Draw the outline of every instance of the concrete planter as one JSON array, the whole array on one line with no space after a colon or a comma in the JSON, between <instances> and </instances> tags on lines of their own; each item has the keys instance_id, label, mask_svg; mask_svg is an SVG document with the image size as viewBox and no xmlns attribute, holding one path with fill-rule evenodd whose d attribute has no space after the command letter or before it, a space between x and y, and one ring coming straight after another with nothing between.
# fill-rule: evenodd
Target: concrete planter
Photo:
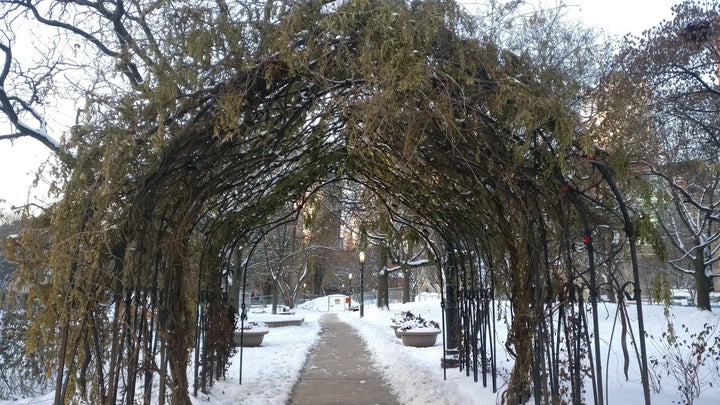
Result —
<instances>
[{"instance_id":1,"label":"concrete planter","mask_svg":"<svg viewBox=\"0 0 720 405\"><path fill-rule=\"evenodd\" d=\"M251 347L257 347L261 345L264 337L270 330L266 327L259 327L261 328L246 329L242 331L236 331L234 335L234 342L236 346Z\"/></svg>"},{"instance_id":2,"label":"concrete planter","mask_svg":"<svg viewBox=\"0 0 720 405\"><path fill-rule=\"evenodd\" d=\"M394 324L390 327L393 328L395 335L397 338L401 338L402 336L402 331L399 329L400 325L396 325Z\"/></svg>"},{"instance_id":3,"label":"concrete planter","mask_svg":"<svg viewBox=\"0 0 720 405\"><path fill-rule=\"evenodd\" d=\"M430 347L435 345L438 335L442 332L438 329L432 328L416 328L402 331L401 336L404 345L414 347Z\"/></svg>"}]
</instances>

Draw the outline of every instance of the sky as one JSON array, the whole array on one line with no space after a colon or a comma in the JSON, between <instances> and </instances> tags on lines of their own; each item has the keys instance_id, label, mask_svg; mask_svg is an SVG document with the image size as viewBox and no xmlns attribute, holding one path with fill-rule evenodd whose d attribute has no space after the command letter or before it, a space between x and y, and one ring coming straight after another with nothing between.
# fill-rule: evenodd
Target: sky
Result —
<instances>
[{"instance_id":1,"label":"sky","mask_svg":"<svg viewBox=\"0 0 720 405\"><path fill-rule=\"evenodd\" d=\"M239 384L240 371L239 353L233 358L226 379L216 383L210 393L191 398L194 405L226 405L237 404L270 405L285 405L304 365L307 354L318 341L321 330L318 319L329 311L336 312L340 319L352 326L365 342L376 368L390 384L400 403L406 405L422 405L495 404L500 403L499 393L492 392L491 385L485 387L456 369L448 370L446 382L440 364L443 347L441 336L433 347L417 348L404 346L391 329L390 319L407 310L426 319L442 322L440 299L430 299L406 304L392 303L389 311L376 308L374 304L366 303L364 319L359 318L359 313L342 310L343 306L328 307L328 297L321 297L299 307L295 316L304 318L303 326L290 326L271 328L260 347L244 348L243 353L242 384ZM636 404L645 403L636 360L632 352L627 381L623 373L621 347L618 336L619 325L614 325L616 305L607 303L598 306L603 372L606 372L607 404ZM679 352L671 351L662 342L662 334L667 324L662 305L643 305L645 325L649 336L646 341L649 359L661 359L664 354L686 353L684 345ZM678 324L685 323L689 331L697 333L706 323L716 328L711 338L719 333L720 312L699 311L690 307L670 307L670 313L680 342L689 336ZM664 369L652 367L654 376L661 378L650 392L653 405L668 405L682 403L674 376L665 374ZM710 363L700 369L702 392L693 405L715 405L720 403L720 374L710 368L718 363ZM504 387L513 362L503 348L506 332L503 321L499 319L497 340L498 387ZM50 393L43 396L14 401L0 401L0 405L51 405L54 396ZM249 320L268 321L273 315L259 313L270 309L250 308ZM636 328L636 312L631 305L628 313L632 327ZM498 309L503 305L503 301L497 301ZM192 365L187 374L193 376ZM275 319L288 315L274 315ZM588 385L588 395L592 395Z\"/></svg>"},{"instance_id":2,"label":"sky","mask_svg":"<svg viewBox=\"0 0 720 405\"><path fill-rule=\"evenodd\" d=\"M588 26L601 28L607 32L621 37L628 32L638 35L644 30L655 25L664 19L670 19L672 5L681 2L676 0L565 0L572 13L577 13L579 19ZM544 4L554 4L553 0L544 0Z\"/></svg>"},{"instance_id":3,"label":"sky","mask_svg":"<svg viewBox=\"0 0 720 405\"><path fill-rule=\"evenodd\" d=\"M48 201L46 179L35 189L31 190L38 168L51 156L51 152L37 141L30 139L21 139L14 141L0 141L0 211L7 211L13 206L21 206L28 202L43 205ZM678 1L666 0L565 0L569 11L569 15L581 19L586 25L601 28L608 33L620 37L627 32L638 34L662 20L671 16L670 6ZM49 129L51 135L59 139L66 128L57 123ZM0 116L0 134L10 133L11 127ZM554 5L560 0L531 0L530 3L541 3L545 5ZM467 1L468 6L475 4L482 4L482 1Z\"/></svg>"}]
</instances>

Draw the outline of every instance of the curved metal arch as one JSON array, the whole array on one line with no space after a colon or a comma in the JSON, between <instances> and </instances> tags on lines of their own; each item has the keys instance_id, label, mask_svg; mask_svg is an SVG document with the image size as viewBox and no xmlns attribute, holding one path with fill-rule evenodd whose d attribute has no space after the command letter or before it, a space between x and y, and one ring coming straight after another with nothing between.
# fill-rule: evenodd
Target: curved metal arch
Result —
<instances>
[{"instance_id":1,"label":"curved metal arch","mask_svg":"<svg viewBox=\"0 0 720 405\"><path fill-rule=\"evenodd\" d=\"M633 272L633 281L635 288L635 293L637 312L638 332L640 344L641 377L643 388L645 404L650 405L650 392L648 374L647 349L646 349L644 321L642 306L642 300L640 284L635 235L627 207L626 203L615 182L604 164L590 157L588 161L592 163L599 171L611 189L619 205L623 218L626 236L629 242L630 255Z\"/></svg>"},{"instance_id":2,"label":"curved metal arch","mask_svg":"<svg viewBox=\"0 0 720 405\"><path fill-rule=\"evenodd\" d=\"M635 288L633 298L637 306L638 339L640 343L640 349L639 360L641 368L641 380L643 388L645 404L649 405L651 401L648 374L647 353L644 332L644 319L642 309L642 302L635 236L626 203L615 182L604 163L597 160L592 157L586 159L596 168L610 188L621 212L625 235L628 241L633 275L633 281L624 283L617 291L626 293L626 287L631 285ZM590 225L584 205L580 201L576 191L565 182L562 189L567 192L570 201L576 210L583 226L584 240L588 253L591 300L595 337L594 342L596 375L593 379L594 383L595 403L605 404L603 389L601 353L599 338L597 304L600 286L597 282L594 264L594 251Z\"/></svg>"}]
</instances>

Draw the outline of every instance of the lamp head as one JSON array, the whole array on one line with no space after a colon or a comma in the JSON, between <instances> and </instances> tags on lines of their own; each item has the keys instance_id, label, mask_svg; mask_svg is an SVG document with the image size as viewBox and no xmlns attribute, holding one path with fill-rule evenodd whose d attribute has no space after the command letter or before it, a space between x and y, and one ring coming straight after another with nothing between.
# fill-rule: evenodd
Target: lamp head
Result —
<instances>
[{"instance_id":1,"label":"lamp head","mask_svg":"<svg viewBox=\"0 0 720 405\"><path fill-rule=\"evenodd\" d=\"M360 251L359 255L359 259L360 263L364 263L365 259L365 253L364 251Z\"/></svg>"}]
</instances>

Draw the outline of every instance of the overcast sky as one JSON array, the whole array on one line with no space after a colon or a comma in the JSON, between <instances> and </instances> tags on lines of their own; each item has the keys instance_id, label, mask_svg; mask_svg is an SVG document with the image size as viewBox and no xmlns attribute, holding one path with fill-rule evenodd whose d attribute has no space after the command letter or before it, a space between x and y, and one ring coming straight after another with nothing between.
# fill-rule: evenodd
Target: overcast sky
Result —
<instances>
[{"instance_id":1,"label":"overcast sky","mask_svg":"<svg viewBox=\"0 0 720 405\"><path fill-rule=\"evenodd\" d=\"M644 30L671 16L670 6L678 1L664 0L566 0L570 15L581 19L586 25L600 28L611 34L621 37L628 32L639 34ZM31 139L22 139L12 142L0 140L0 199L7 202L0 201L0 210L6 210L13 205L21 205L28 201L41 204L47 200L46 186L34 191L29 191L39 166L51 155L47 148L38 142ZM0 118L0 133L5 134L11 131L10 126ZM529 3L542 3L546 5L556 5L560 0L534 0ZM52 135L59 139L61 128L51 128ZM483 1L467 1L468 8Z\"/></svg>"},{"instance_id":2,"label":"overcast sky","mask_svg":"<svg viewBox=\"0 0 720 405\"><path fill-rule=\"evenodd\" d=\"M664 19L668 19L672 16L671 11L671 6L682 2L677 0L565 0L571 10L577 10L578 16L586 25L601 28L610 33L621 37L628 32L638 35L644 30L653 26ZM551 0L544 0L545 4L556 4Z\"/></svg>"}]
</instances>

